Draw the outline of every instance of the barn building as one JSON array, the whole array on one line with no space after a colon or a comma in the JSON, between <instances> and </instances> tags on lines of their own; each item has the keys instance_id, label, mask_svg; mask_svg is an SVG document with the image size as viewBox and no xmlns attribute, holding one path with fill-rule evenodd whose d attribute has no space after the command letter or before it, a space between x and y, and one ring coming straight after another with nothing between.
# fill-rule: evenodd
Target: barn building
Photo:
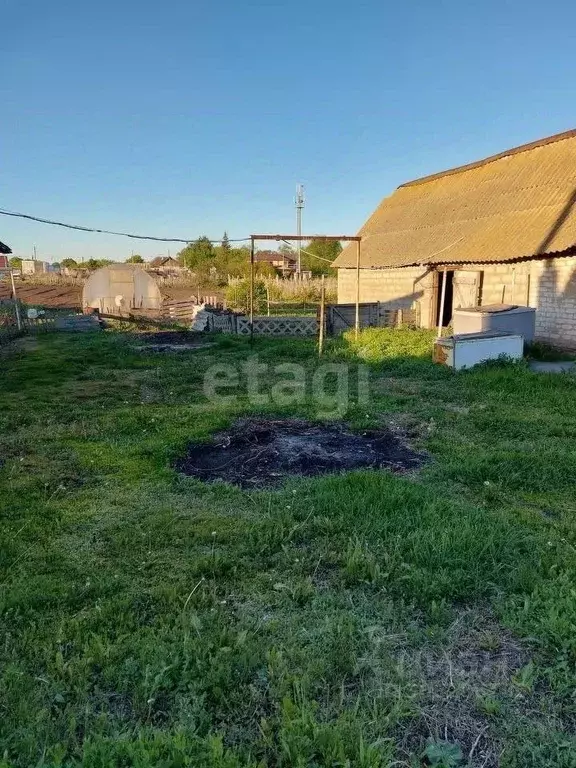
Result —
<instances>
[{"instance_id":1,"label":"barn building","mask_svg":"<svg viewBox=\"0 0 576 768\"><path fill-rule=\"evenodd\" d=\"M536 308L536 338L560 346L576 349L576 129L496 154L479 161L403 184L389 197L385 198L361 229L360 302L380 302L387 309L411 309L421 327L450 324L453 308L497 304L529 305ZM338 270L338 303L354 303L356 296L356 256L354 243L345 248L333 264ZM439 318L442 274L446 269L446 297L443 318Z\"/></svg>"}]
</instances>

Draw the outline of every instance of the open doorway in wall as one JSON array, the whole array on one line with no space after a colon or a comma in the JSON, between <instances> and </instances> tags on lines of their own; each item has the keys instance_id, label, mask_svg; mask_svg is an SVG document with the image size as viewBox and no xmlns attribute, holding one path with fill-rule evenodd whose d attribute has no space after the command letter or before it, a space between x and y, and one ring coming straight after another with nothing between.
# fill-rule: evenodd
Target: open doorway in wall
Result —
<instances>
[{"instance_id":1,"label":"open doorway in wall","mask_svg":"<svg viewBox=\"0 0 576 768\"><path fill-rule=\"evenodd\" d=\"M440 316L441 311L442 297L443 270L438 270L437 275L436 306L435 319L435 325L445 327L449 326L452 319L454 286L453 284L454 278L454 271L450 270L446 272L446 279L445 296L442 316Z\"/></svg>"}]
</instances>

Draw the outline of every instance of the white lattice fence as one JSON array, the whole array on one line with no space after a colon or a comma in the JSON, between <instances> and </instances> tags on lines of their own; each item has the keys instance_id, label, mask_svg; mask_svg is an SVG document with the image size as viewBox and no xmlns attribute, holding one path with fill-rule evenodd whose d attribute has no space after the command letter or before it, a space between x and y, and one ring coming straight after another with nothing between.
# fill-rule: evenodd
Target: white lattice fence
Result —
<instances>
[{"instance_id":1,"label":"white lattice fence","mask_svg":"<svg viewBox=\"0 0 576 768\"><path fill-rule=\"evenodd\" d=\"M266 316L254 316L254 335L286 336L315 336L318 332L318 320L313 317ZM250 335L250 320L246 317L237 317L237 333L241 335Z\"/></svg>"}]
</instances>

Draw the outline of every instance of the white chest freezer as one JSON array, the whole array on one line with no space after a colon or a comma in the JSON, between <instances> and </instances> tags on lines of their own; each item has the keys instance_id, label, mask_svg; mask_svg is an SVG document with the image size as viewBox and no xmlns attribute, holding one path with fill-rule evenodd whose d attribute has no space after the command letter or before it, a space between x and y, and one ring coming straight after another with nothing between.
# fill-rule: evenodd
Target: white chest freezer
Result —
<instances>
[{"instance_id":1,"label":"white chest freezer","mask_svg":"<svg viewBox=\"0 0 576 768\"><path fill-rule=\"evenodd\" d=\"M501 304L493 305L460 308L453 310L453 330L455 335L485 332L489 331L500 333L519 334L523 336L526 342L532 342L535 334L535 316L536 310L532 307Z\"/></svg>"},{"instance_id":2,"label":"white chest freezer","mask_svg":"<svg viewBox=\"0 0 576 768\"><path fill-rule=\"evenodd\" d=\"M491 332L483 332L458 335L437 339L434 345L433 359L436 362L445 364L457 370L468 368L488 360L493 360L503 357L513 360L523 359L524 339L522 335Z\"/></svg>"}]
</instances>

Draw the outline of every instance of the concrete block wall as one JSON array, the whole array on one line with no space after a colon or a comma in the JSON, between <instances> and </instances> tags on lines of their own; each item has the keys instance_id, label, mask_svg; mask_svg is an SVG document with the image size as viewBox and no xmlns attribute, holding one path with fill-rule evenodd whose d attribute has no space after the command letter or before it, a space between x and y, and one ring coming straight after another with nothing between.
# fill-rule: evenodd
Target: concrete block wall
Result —
<instances>
[{"instance_id":1,"label":"concrete block wall","mask_svg":"<svg viewBox=\"0 0 576 768\"><path fill-rule=\"evenodd\" d=\"M576 257L571 256L530 262L532 266L530 284L530 305L537 307L536 320L536 335L539 339L568 348L576 348Z\"/></svg>"},{"instance_id":2,"label":"concrete block wall","mask_svg":"<svg viewBox=\"0 0 576 768\"><path fill-rule=\"evenodd\" d=\"M576 348L576 256L529 260L522 262L501 264L487 263L462 265L461 269L480 270L483 274L480 304L485 305L497 303L505 303L531 306L536 308L536 338L555 345L570 348Z\"/></svg>"},{"instance_id":3,"label":"concrete block wall","mask_svg":"<svg viewBox=\"0 0 576 768\"><path fill-rule=\"evenodd\" d=\"M429 324L430 311L433 290L433 274L424 268L418 267L409 267L398 269L360 269L360 302L381 302L385 309L409 309L418 303L422 326L426 328ZM338 269L338 303L354 303L356 299L356 269Z\"/></svg>"},{"instance_id":4,"label":"concrete block wall","mask_svg":"<svg viewBox=\"0 0 576 768\"><path fill-rule=\"evenodd\" d=\"M497 264L493 263L463 264L457 269L461 270L482 273L481 283L479 293L479 304L486 305L502 303L524 305L529 303L530 271L530 262L521 262L516 264Z\"/></svg>"},{"instance_id":5,"label":"concrete block wall","mask_svg":"<svg viewBox=\"0 0 576 768\"><path fill-rule=\"evenodd\" d=\"M576 255L550 259L530 260L514 263L478 263L461 265L458 269L482 273L479 301L482 305L504 303L533 306L538 310L536 314L536 338L558 346L576 349ZM422 326L427 328L432 322L432 309L434 274L420 267L409 267L398 269L362 269L360 273L360 302L381 301L390 309L407 308L419 303ZM339 269L338 274L338 303L354 303L356 296L356 271L352 269Z\"/></svg>"}]
</instances>

